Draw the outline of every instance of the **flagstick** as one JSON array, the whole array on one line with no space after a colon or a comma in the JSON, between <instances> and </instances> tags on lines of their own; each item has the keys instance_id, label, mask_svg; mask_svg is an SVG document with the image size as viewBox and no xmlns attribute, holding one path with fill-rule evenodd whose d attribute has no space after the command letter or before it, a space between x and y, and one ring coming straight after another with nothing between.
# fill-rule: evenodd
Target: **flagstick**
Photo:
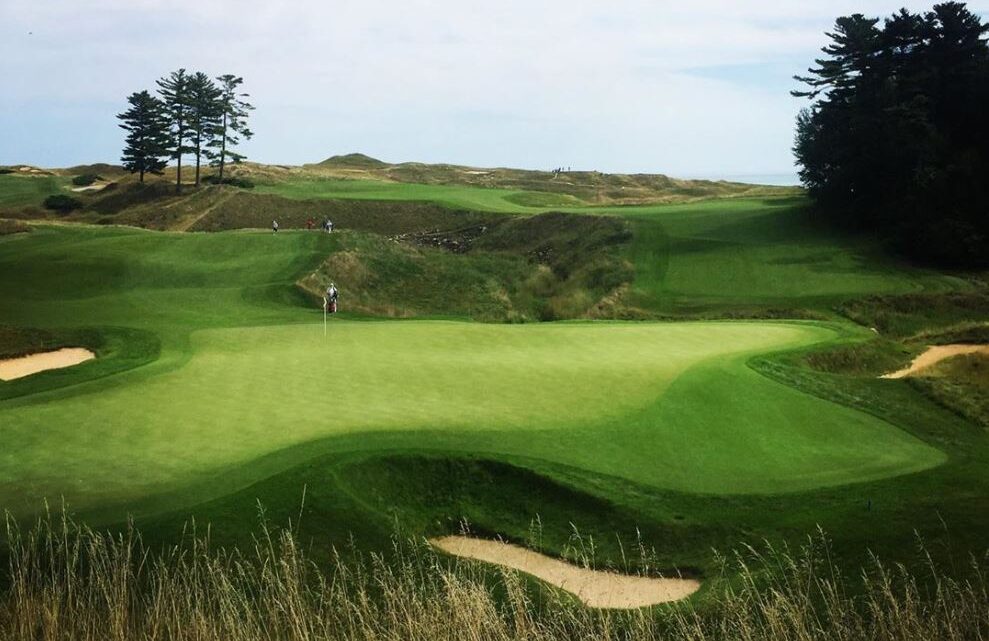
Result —
<instances>
[{"instance_id":1,"label":"flagstick","mask_svg":"<svg viewBox=\"0 0 989 641\"><path fill-rule=\"evenodd\" d=\"M324 337L326 336L326 332L327 316L328 301L324 297L324 303L323 307L324 315L324 323L323 327L324 331Z\"/></svg>"}]
</instances>

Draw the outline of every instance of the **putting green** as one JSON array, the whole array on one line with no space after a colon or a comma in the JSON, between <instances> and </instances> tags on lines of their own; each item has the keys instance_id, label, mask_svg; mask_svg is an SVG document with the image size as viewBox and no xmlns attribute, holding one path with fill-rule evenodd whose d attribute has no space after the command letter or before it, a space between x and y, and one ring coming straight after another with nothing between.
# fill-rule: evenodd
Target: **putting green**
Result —
<instances>
[{"instance_id":1,"label":"putting green","mask_svg":"<svg viewBox=\"0 0 989 641\"><path fill-rule=\"evenodd\" d=\"M491 453L568 464L657 486L696 492L781 492L872 479L929 468L944 460L942 453L872 416L803 394L760 376L744 365L751 354L827 340L832 331L814 325L732 322L658 324L586 323L512 326L446 322L331 322L324 338L322 324L215 329L193 333L190 360L161 373L134 372L117 377L118 384L101 389L91 384L75 393L30 397L0 406L0 430L6 447L0 457L0 500L66 496L75 505L134 500L151 493L175 491L230 466L244 466L261 456L296 445L329 441L330 449L419 448Z\"/></svg>"}]
</instances>

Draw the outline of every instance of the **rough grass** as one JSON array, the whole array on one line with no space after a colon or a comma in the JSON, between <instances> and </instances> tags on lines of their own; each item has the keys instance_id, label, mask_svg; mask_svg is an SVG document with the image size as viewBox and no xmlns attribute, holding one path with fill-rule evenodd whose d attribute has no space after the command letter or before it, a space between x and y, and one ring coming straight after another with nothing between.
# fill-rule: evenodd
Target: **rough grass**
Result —
<instances>
[{"instance_id":1,"label":"rough grass","mask_svg":"<svg viewBox=\"0 0 989 641\"><path fill-rule=\"evenodd\" d=\"M345 289L348 310L389 317L454 316L487 321L520 321L566 319L604 315L601 308L609 295L632 279L632 269L619 253L630 237L622 221L612 218L559 214L545 214L523 218L499 218L462 229L422 234L400 234L391 238L345 231L336 237L342 246L315 271L299 282L318 301L330 281Z\"/></svg>"},{"instance_id":2,"label":"rough grass","mask_svg":"<svg viewBox=\"0 0 989 641\"><path fill-rule=\"evenodd\" d=\"M898 342L882 338L872 339L814 351L806 355L804 362L812 368L819 371L857 376L870 376L874 377L897 370L916 356L918 350Z\"/></svg>"},{"instance_id":3,"label":"rough grass","mask_svg":"<svg viewBox=\"0 0 989 641\"><path fill-rule=\"evenodd\" d=\"M328 284L333 281L343 288L340 308L352 313L395 318L446 316L492 321L503 320L534 320L538 318L538 300L525 286L536 274L538 268L522 256L476 253L468 257L455 255L445 249L415 246L374 235L344 230L337 237L341 249L329 256L318 269L299 281L300 286L311 294L314 302L319 301Z\"/></svg>"},{"instance_id":4,"label":"rough grass","mask_svg":"<svg viewBox=\"0 0 989 641\"><path fill-rule=\"evenodd\" d=\"M932 333L944 334L942 339L934 342L964 342L970 340L983 343L989 336L984 328L979 330L989 316L989 294L983 286L973 291L933 292L897 295L871 296L844 302L838 308L843 315L866 327L875 327L881 334L896 338L933 339ZM950 334L945 334L945 328L954 325L960 326Z\"/></svg>"},{"instance_id":5,"label":"rough grass","mask_svg":"<svg viewBox=\"0 0 989 641\"><path fill-rule=\"evenodd\" d=\"M941 362L924 372L924 375L910 382L933 399L970 420L977 425L989 430L989 359L981 355L974 354L955 357Z\"/></svg>"},{"instance_id":6,"label":"rough grass","mask_svg":"<svg viewBox=\"0 0 989 641\"><path fill-rule=\"evenodd\" d=\"M816 535L799 548L749 547L724 558L724 570L736 580L695 609L688 604L628 611L591 610L512 571L494 572L480 563L446 559L418 540L396 539L390 558L341 550L325 568L315 565L291 532L262 529L251 549L240 551L214 550L207 539L195 536L163 551L148 549L133 529L115 537L69 523L46 521L23 533L8 525L10 567L8 584L0 595L0 636L11 641L136 641L166 639L173 641L323 640L366 641L382 639L507 641L517 639L623 641L666 639L698 641L737 639L772 641L977 641L989 637L989 588L986 581L986 556L973 557L960 578L947 575L934 565L910 569L874 560L864 569L843 567L832 555L826 539ZM592 564L593 541L574 540L574 550L585 563Z\"/></svg>"},{"instance_id":7,"label":"rough grass","mask_svg":"<svg viewBox=\"0 0 989 641\"><path fill-rule=\"evenodd\" d=\"M30 226L20 221L0 218L0 236L22 233L26 233L31 231Z\"/></svg>"}]
</instances>

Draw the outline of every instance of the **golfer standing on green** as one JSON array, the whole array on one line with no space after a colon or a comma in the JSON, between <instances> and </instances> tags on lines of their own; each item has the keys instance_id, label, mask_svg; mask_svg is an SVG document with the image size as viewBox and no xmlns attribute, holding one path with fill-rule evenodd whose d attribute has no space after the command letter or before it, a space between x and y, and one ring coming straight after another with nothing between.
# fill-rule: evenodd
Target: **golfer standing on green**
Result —
<instances>
[{"instance_id":1,"label":"golfer standing on green","mask_svg":"<svg viewBox=\"0 0 989 641\"><path fill-rule=\"evenodd\" d=\"M337 309L337 305L338 291L334 283L331 282L326 291L325 302L326 308L329 313L336 313Z\"/></svg>"}]
</instances>

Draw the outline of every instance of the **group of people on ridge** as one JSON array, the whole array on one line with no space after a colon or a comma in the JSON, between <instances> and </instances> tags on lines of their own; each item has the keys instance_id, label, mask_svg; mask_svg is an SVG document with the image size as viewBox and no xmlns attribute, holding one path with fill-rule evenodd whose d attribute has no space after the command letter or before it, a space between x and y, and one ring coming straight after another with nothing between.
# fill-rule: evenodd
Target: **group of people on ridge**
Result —
<instances>
[{"instance_id":1,"label":"group of people on ridge","mask_svg":"<svg viewBox=\"0 0 989 641\"><path fill-rule=\"evenodd\" d=\"M322 224L322 229L327 233L332 233L334 227L333 223L329 218L325 218ZM306 228L310 230L314 229L315 222L314 218L310 216L306 222ZM272 220L272 231L276 234L279 230L279 224L277 220Z\"/></svg>"},{"instance_id":2,"label":"group of people on ridge","mask_svg":"<svg viewBox=\"0 0 989 641\"><path fill-rule=\"evenodd\" d=\"M337 309L337 300L339 293L334 283L332 281L327 288L323 300L323 308L325 313L336 313ZM332 233L333 229L333 223L329 218L325 218L322 225L323 230L327 233ZM314 228L315 222L311 215L306 222L306 228L310 230ZM279 225L277 220L272 220L272 232L276 234L279 230Z\"/></svg>"}]
</instances>

